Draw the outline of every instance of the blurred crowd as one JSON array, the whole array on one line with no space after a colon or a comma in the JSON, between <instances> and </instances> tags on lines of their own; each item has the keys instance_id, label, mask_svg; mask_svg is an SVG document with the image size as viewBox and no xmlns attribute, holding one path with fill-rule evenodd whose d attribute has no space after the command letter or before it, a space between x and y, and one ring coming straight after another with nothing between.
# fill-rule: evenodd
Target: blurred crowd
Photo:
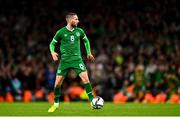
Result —
<instances>
[{"instance_id":1,"label":"blurred crowd","mask_svg":"<svg viewBox=\"0 0 180 117\"><path fill-rule=\"evenodd\" d=\"M49 49L49 44L57 30L66 25L65 18L65 13L69 11L77 12L81 23L78 25L84 29L91 44L92 51L96 58L95 63L86 62L86 53L82 42L82 55L87 66L89 75L95 94L100 96L109 101L114 101L115 103L134 102L156 103L165 102L180 103L180 16L180 9L178 8L179 0L153 0L149 1L139 0L130 0L126 1L122 0L107 1L109 0L65 1L52 0L36 1L19 1L8 0L4 1L0 1L0 101L23 101L47 100L52 101L52 93L58 62L53 62ZM68 101L79 100L86 100L87 98L84 94L83 85L80 79L74 71L70 71L62 86L62 100ZM59 46L57 44L57 52Z\"/></svg>"}]
</instances>

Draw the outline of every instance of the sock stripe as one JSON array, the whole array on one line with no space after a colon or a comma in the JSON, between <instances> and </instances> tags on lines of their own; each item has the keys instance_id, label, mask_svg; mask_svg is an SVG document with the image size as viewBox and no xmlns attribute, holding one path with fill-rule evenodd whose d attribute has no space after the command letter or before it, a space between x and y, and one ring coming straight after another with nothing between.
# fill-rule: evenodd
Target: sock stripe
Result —
<instances>
[{"instance_id":1,"label":"sock stripe","mask_svg":"<svg viewBox=\"0 0 180 117\"><path fill-rule=\"evenodd\" d=\"M57 97L60 97L60 95L55 95L55 99Z\"/></svg>"},{"instance_id":2,"label":"sock stripe","mask_svg":"<svg viewBox=\"0 0 180 117\"><path fill-rule=\"evenodd\" d=\"M88 92L90 93L86 93L89 94L93 92Z\"/></svg>"},{"instance_id":3,"label":"sock stripe","mask_svg":"<svg viewBox=\"0 0 180 117\"><path fill-rule=\"evenodd\" d=\"M57 103L59 102L59 98L61 94L61 88L56 88L55 86L54 91L54 102Z\"/></svg>"},{"instance_id":4,"label":"sock stripe","mask_svg":"<svg viewBox=\"0 0 180 117\"><path fill-rule=\"evenodd\" d=\"M87 94L90 101L92 101L92 100L94 97L91 85L90 83L87 83L83 86L85 86L85 89Z\"/></svg>"}]
</instances>

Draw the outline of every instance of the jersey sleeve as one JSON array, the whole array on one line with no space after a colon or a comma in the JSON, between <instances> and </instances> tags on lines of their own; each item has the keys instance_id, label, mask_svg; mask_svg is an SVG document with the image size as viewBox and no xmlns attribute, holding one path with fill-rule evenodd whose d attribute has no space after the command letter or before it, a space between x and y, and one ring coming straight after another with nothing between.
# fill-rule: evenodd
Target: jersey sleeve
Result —
<instances>
[{"instance_id":1,"label":"jersey sleeve","mask_svg":"<svg viewBox=\"0 0 180 117\"><path fill-rule=\"evenodd\" d=\"M57 31L55 35L50 43L49 47L50 49L51 54L53 52L55 52L55 48L56 42L57 44L60 39L60 31Z\"/></svg>"},{"instance_id":2,"label":"jersey sleeve","mask_svg":"<svg viewBox=\"0 0 180 117\"><path fill-rule=\"evenodd\" d=\"M83 29L80 28L81 36L81 37L84 41L85 37L86 39L87 37Z\"/></svg>"},{"instance_id":3,"label":"jersey sleeve","mask_svg":"<svg viewBox=\"0 0 180 117\"><path fill-rule=\"evenodd\" d=\"M57 43L60 39L61 33L60 29L59 32L58 30L53 38L53 42L54 41Z\"/></svg>"},{"instance_id":4,"label":"jersey sleeve","mask_svg":"<svg viewBox=\"0 0 180 117\"><path fill-rule=\"evenodd\" d=\"M81 31L81 37L84 43L87 54L87 55L91 54L91 51L89 39L87 37L85 33L82 29L80 29Z\"/></svg>"}]
</instances>

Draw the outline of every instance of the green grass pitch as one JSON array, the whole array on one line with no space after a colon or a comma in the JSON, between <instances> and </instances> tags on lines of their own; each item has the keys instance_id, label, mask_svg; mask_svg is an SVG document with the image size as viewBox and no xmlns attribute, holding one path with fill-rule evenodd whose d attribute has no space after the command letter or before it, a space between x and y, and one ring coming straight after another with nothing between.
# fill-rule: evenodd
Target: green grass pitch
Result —
<instances>
[{"instance_id":1,"label":"green grass pitch","mask_svg":"<svg viewBox=\"0 0 180 117\"><path fill-rule=\"evenodd\" d=\"M91 110L90 105L88 102L79 102L61 103L61 104L58 110L53 113L48 113L47 111L51 104L44 102L23 103L16 103L18 102L14 103L0 103L0 116L180 116L180 104L139 104L135 103L119 104L114 104L110 102L105 102L103 109L95 110Z\"/></svg>"}]
</instances>

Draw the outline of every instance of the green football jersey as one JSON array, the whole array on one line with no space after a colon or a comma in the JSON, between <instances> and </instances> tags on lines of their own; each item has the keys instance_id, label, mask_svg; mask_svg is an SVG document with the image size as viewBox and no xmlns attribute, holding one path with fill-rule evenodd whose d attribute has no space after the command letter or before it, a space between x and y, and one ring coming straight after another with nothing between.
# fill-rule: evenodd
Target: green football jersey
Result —
<instances>
[{"instance_id":1,"label":"green football jersey","mask_svg":"<svg viewBox=\"0 0 180 117\"><path fill-rule=\"evenodd\" d=\"M76 27L71 31L66 28L68 27L64 27L62 28L56 32L55 37L54 35L53 41L58 42L60 42L60 46L61 58L62 61L72 61L80 59L82 59L81 56L80 43L80 39L87 39L87 38L84 32L81 28Z\"/></svg>"}]
</instances>

